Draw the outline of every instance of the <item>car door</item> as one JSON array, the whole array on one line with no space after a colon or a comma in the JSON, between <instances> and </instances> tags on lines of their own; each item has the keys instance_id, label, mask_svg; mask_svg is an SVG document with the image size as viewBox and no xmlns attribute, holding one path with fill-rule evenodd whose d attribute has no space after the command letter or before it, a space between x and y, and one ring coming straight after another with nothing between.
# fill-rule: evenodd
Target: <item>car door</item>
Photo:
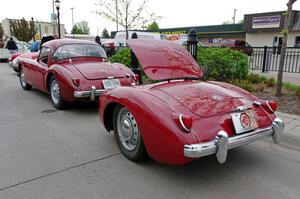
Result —
<instances>
[{"instance_id":1,"label":"car door","mask_svg":"<svg viewBox=\"0 0 300 199\"><path fill-rule=\"evenodd\" d=\"M38 89L41 90L45 91L45 87L46 88L44 84L45 84L44 79L46 74L48 70L48 62L50 54L50 49L51 48L43 46L45 47L42 47L41 51L37 59L37 63L32 66L32 78L34 86Z\"/></svg>"}]
</instances>

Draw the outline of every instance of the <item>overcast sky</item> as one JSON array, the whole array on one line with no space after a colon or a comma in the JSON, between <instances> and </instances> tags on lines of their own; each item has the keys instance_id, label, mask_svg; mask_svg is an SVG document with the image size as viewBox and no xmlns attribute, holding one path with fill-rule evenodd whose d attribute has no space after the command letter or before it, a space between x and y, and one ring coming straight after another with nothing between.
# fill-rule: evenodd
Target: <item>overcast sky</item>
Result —
<instances>
[{"instance_id":1,"label":"overcast sky","mask_svg":"<svg viewBox=\"0 0 300 199\"><path fill-rule=\"evenodd\" d=\"M236 21L242 20L244 14L286 10L286 4L288 0L205 0L188 0L184 1L180 0L149 0L148 6L150 12L154 12L158 15L163 17L158 23L160 28L181 27L190 26L213 25L221 24L225 21L232 20L233 14L233 9L237 9ZM77 22L84 20L88 21L93 35L97 35L97 29L99 29L99 35L104 28L106 28L110 31L116 30L116 25L113 23L104 19L93 12L99 9L95 4L98 0L61 0L61 23L65 24L67 32L70 32L72 26L71 7L74 7L74 20ZM1 21L6 18L10 18L19 19L23 17L28 20L32 17L36 20L49 21L52 10L52 0L1 0L0 22ZM300 1L297 1L294 5L294 10L300 10ZM133 2L139 2L142 0L133 0Z\"/></svg>"}]
</instances>

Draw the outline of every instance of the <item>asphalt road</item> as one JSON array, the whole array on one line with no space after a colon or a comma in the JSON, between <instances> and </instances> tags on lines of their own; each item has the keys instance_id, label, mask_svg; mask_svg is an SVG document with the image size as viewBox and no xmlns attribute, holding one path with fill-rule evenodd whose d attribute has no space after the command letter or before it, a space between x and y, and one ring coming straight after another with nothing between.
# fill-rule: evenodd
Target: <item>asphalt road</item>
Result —
<instances>
[{"instance_id":1,"label":"asphalt road","mask_svg":"<svg viewBox=\"0 0 300 199\"><path fill-rule=\"evenodd\" d=\"M29 91L23 91L20 86L16 74L4 63L0 63L0 199L52 199L56 198L61 199L138 198L216 198L271 199L300 198L300 151L280 146L275 146L268 141L262 141L230 151L228 161L223 165L219 165L213 156L203 158L185 166L170 166L157 163L151 160L138 164L129 161L122 156L116 146L113 135L106 132L100 123L98 118L96 104L77 104L65 111L58 111L54 110L47 95L35 90Z\"/></svg>"}]
</instances>

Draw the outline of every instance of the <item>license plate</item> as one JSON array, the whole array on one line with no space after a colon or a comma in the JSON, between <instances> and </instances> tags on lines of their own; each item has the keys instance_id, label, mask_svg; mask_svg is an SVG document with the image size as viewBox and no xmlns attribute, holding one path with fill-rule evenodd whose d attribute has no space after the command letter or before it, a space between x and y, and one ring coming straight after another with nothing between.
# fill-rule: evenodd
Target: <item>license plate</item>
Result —
<instances>
[{"instance_id":1,"label":"license plate","mask_svg":"<svg viewBox=\"0 0 300 199\"><path fill-rule=\"evenodd\" d=\"M103 80L103 83L104 89L111 89L121 86L119 79L105 79L107 80Z\"/></svg>"},{"instance_id":2,"label":"license plate","mask_svg":"<svg viewBox=\"0 0 300 199\"><path fill-rule=\"evenodd\" d=\"M250 131L258 127L257 120L254 114L253 110L245 110L247 111L235 113L231 114L232 119L234 126L236 134L240 134L245 132Z\"/></svg>"}]
</instances>

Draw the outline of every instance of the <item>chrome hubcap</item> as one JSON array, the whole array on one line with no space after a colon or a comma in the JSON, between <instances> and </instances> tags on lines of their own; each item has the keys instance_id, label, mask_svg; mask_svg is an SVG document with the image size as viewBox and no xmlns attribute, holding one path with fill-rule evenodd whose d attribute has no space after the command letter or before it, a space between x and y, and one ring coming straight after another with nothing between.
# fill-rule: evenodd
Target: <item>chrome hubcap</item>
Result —
<instances>
[{"instance_id":1,"label":"chrome hubcap","mask_svg":"<svg viewBox=\"0 0 300 199\"><path fill-rule=\"evenodd\" d=\"M125 149L131 151L135 149L137 145L137 143L139 136L139 130L135 119L131 113L125 108L123 108L119 111L117 119L117 125L118 135L122 144Z\"/></svg>"},{"instance_id":2,"label":"chrome hubcap","mask_svg":"<svg viewBox=\"0 0 300 199\"><path fill-rule=\"evenodd\" d=\"M50 87L51 91L51 97L53 101L55 104L59 103L60 97L60 90L58 84L56 80L53 80L51 83L51 89Z\"/></svg>"},{"instance_id":3,"label":"chrome hubcap","mask_svg":"<svg viewBox=\"0 0 300 199\"><path fill-rule=\"evenodd\" d=\"M26 86L25 77L23 70L24 69L20 69L20 78L22 86L25 87Z\"/></svg>"}]
</instances>

